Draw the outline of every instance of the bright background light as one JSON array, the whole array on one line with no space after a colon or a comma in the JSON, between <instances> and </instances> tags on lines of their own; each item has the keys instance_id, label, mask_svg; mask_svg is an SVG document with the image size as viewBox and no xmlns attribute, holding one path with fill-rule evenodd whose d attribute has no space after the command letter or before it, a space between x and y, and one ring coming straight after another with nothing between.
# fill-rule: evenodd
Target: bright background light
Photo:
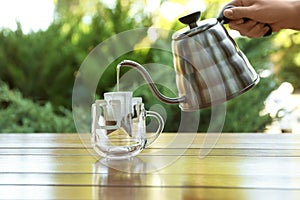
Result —
<instances>
[{"instance_id":1,"label":"bright background light","mask_svg":"<svg viewBox=\"0 0 300 200\"><path fill-rule=\"evenodd\" d=\"M53 19L54 7L53 0L0 0L0 28L8 28L14 31L17 27L16 23L18 20L21 24L22 28L25 34L31 31L46 30L51 23Z\"/></svg>"},{"instance_id":2,"label":"bright background light","mask_svg":"<svg viewBox=\"0 0 300 200\"><path fill-rule=\"evenodd\" d=\"M54 0L0 0L0 28L8 28L15 31L17 27L16 21L20 22L22 29L24 33L28 33L31 31L46 30L53 20L53 16L55 7L53 1ZM178 2L166 1L160 5L160 0L146 0L146 9L151 12L160 12L160 18L163 18L168 21L172 22L176 20L180 16L187 14L187 13L205 9L205 5L202 0L189 0L186 2ZM114 0L101 0L108 5L110 4L114 5Z\"/></svg>"}]
</instances>

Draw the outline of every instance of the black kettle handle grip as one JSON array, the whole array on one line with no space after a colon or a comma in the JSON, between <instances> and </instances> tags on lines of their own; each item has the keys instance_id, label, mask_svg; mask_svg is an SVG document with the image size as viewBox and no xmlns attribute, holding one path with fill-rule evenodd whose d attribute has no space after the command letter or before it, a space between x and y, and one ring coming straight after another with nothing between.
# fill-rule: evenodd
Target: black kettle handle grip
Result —
<instances>
[{"instance_id":1,"label":"black kettle handle grip","mask_svg":"<svg viewBox=\"0 0 300 200\"><path fill-rule=\"evenodd\" d=\"M230 21L230 19L224 16L224 10L236 7L232 5L228 5L224 7L221 11L218 17L217 18L218 21L223 24L228 24Z\"/></svg>"},{"instance_id":2,"label":"black kettle handle grip","mask_svg":"<svg viewBox=\"0 0 300 200\"><path fill-rule=\"evenodd\" d=\"M232 5L228 5L224 7L220 13L217 19L220 23L224 24L228 24L230 21L231 20L223 15L225 14L223 14L225 9L229 9L234 7L236 7ZM265 24L265 26L267 26L269 28L265 35L264 36L264 37L269 36L271 35L273 31L272 32L272 28L269 24ZM244 18L244 22L245 22L249 20L248 18Z\"/></svg>"}]
</instances>

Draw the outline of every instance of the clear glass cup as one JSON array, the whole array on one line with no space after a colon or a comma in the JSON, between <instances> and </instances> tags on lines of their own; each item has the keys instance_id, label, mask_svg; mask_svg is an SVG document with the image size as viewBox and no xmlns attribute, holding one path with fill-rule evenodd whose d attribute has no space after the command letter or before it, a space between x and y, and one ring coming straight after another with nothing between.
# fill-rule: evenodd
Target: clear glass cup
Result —
<instances>
[{"instance_id":1,"label":"clear glass cup","mask_svg":"<svg viewBox=\"0 0 300 200\"><path fill-rule=\"evenodd\" d=\"M156 140L163 130L164 126L164 122L161 116L155 112L145 110L142 98L138 97L132 98L132 92L111 92L104 94L104 100L96 100L92 107L92 118L91 139L94 150L101 156L112 159L120 159L132 157L138 154ZM157 120L158 124L156 132L149 135L146 132L146 117L151 117Z\"/></svg>"}]
</instances>

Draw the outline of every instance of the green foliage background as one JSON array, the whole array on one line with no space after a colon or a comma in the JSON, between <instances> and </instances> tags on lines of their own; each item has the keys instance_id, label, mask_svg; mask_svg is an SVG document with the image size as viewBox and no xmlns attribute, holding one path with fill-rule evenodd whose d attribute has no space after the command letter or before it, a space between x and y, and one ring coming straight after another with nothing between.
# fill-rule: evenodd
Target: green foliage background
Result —
<instances>
[{"instance_id":1,"label":"green foliage background","mask_svg":"<svg viewBox=\"0 0 300 200\"><path fill-rule=\"evenodd\" d=\"M115 5L108 5L97 0L76 0L72 1L64 0L56 0L56 14L53 22L47 30L24 34L20 23L17 30L1 29L0 34L0 77L2 81L0 85L1 94L0 103L0 132L76 132L72 119L71 109L73 84L79 67L91 50L104 40L120 32L140 27L157 26L158 13L149 13L144 9L145 1L131 1L117 0ZM300 88L297 76L300 64L299 53L299 34L293 35L290 45L284 45L286 39L278 40L285 37L276 33L273 37L257 39L238 38L237 42L241 49L247 56L258 73L267 70L275 72L273 76L262 78L259 84L253 89L227 103L227 113L223 132L254 132L261 131L273 120L267 115L261 116L260 112L264 107L264 100L279 82L287 79L294 83L296 87ZM104 92L112 90L116 83L115 64L124 59L131 59L143 63L160 63L172 67L172 55L149 49L131 52L130 54L122 56L111 64L100 81L97 90L97 98L101 98ZM134 95L143 97L146 108L159 104L167 111L167 115L165 132L177 132L180 121L180 109L176 106L165 105L157 100L145 85L134 91ZM224 4L225 0L206 0L207 8L203 13L202 18L216 17L220 9ZM211 109L205 109L200 112L201 118L198 132L205 132L210 122ZM160 22L159 26L173 30L177 30L184 27L174 19L174 23L167 22ZM151 73L153 79L166 78L171 87L174 83L174 78L158 73ZM162 92L168 95L177 95L169 92L167 88L161 87ZM170 43L162 43L158 45L166 46ZM282 76L280 72L283 68L285 72ZM298 56L296 60L294 55Z\"/></svg>"},{"instance_id":2,"label":"green foliage background","mask_svg":"<svg viewBox=\"0 0 300 200\"><path fill-rule=\"evenodd\" d=\"M49 102L43 105L38 104L29 99L24 98L20 92L16 90L10 90L6 84L0 81L0 122L0 131L7 133L46 132L73 132L76 130L73 122L72 115L71 111L63 107L59 107L60 114L56 113L51 103Z\"/></svg>"}]
</instances>

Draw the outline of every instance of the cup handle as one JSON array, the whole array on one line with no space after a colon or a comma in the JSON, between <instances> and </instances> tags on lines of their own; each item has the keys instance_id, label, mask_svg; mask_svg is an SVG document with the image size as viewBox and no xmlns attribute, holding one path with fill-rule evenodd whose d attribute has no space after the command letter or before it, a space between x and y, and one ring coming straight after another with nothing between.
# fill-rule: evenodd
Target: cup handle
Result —
<instances>
[{"instance_id":1,"label":"cup handle","mask_svg":"<svg viewBox=\"0 0 300 200\"><path fill-rule=\"evenodd\" d=\"M150 146L159 136L162 132L164 128L164 121L162 117L156 112L152 111L146 111L146 117L151 117L155 118L158 122L158 127L156 131L156 133L155 133L149 137L147 137L147 142L145 146L146 147Z\"/></svg>"}]
</instances>

